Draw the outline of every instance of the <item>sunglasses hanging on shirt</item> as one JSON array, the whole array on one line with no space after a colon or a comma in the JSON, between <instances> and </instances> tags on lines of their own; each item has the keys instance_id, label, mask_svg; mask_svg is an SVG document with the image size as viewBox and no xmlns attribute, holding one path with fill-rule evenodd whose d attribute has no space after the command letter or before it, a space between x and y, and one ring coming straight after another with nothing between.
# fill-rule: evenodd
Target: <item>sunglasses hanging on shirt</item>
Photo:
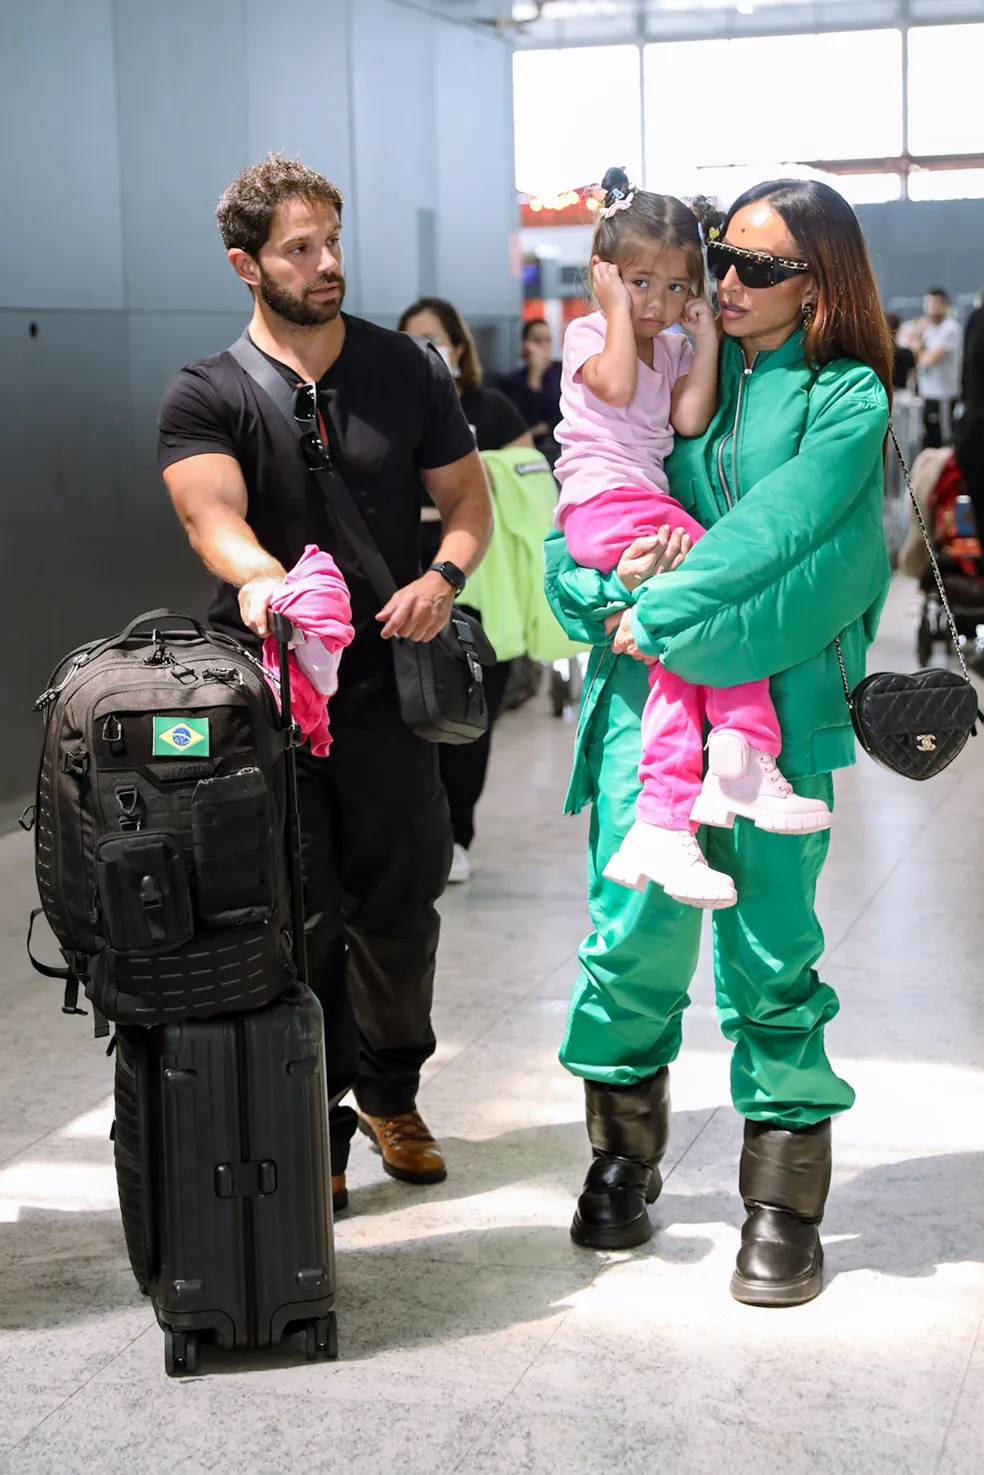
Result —
<instances>
[{"instance_id":1,"label":"sunglasses hanging on shirt","mask_svg":"<svg viewBox=\"0 0 984 1475\"><path fill-rule=\"evenodd\" d=\"M306 463L311 470L325 470L331 468L331 458L322 436L319 420L317 383L312 382L299 384L293 396L293 418L302 429L298 440Z\"/></svg>"},{"instance_id":2,"label":"sunglasses hanging on shirt","mask_svg":"<svg viewBox=\"0 0 984 1475\"><path fill-rule=\"evenodd\" d=\"M753 251L718 241L709 241L706 248L708 270L717 282L722 282L733 266L741 284L748 289L760 289L772 287L795 276L808 273L810 268L807 262L774 256L769 253Z\"/></svg>"}]
</instances>

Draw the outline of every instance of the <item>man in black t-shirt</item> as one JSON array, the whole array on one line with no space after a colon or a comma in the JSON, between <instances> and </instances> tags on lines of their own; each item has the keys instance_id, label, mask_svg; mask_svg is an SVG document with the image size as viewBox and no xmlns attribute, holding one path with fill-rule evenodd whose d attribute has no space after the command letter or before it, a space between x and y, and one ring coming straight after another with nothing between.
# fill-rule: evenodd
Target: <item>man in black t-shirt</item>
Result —
<instances>
[{"instance_id":1,"label":"man in black t-shirt","mask_svg":"<svg viewBox=\"0 0 984 1475\"><path fill-rule=\"evenodd\" d=\"M338 693L331 700L332 752L325 760L300 753L299 778L310 984L324 1007L335 1202L343 1207L349 1142L357 1124L372 1138L390 1175L410 1182L436 1182L447 1176L442 1152L415 1109L420 1069L435 1047L430 1017L439 920L434 904L446 885L452 846L447 804L437 770L437 748L410 734L399 715L389 640L396 635L427 642L446 624L456 591L483 556L491 533L491 509L484 473L452 381L436 350L342 313L341 195L321 174L274 154L235 179L219 203L218 220L230 262L255 298L249 336L292 387L313 381L333 457L399 587L382 611L353 554L335 531L293 433L277 409L227 351L187 366L169 384L159 418L159 468L193 547L220 581L210 609L212 623L253 639L267 635L268 601L309 542L332 554L350 586L356 638L341 659ZM445 533L433 568L419 575L419 511L424 488L440 510ZM360 1115L337 1103L353 1084Z\"/></svg>"}]
</instances>

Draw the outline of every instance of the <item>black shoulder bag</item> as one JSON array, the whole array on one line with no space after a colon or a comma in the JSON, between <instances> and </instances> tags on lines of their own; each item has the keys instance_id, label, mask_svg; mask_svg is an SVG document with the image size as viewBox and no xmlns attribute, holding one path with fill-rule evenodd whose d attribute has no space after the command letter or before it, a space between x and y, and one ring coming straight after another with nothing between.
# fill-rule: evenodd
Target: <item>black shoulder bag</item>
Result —
<instances>
[{"instance_id":1,"label":"black shoulder bag","mask_svg":"<svg viewBox=\"0 0 984 1475\"><path fill-rule=\"evenodd\" d=\"M976 720L980 717L978 693L970 680L942 577L893 424L889 429L929 557L961 671L931 667L910 675L882 672L869 675L851 692L839 639L835 642L847 703L856 735L866 752L884 768L919 782L937 775L957 757L976 728Z\"/></svg>"},{"instance_id":2,"label":"black shoulder bag","mask_svg":"<svg viewBox=\"0 0 984 1475\"><path fill-rule=\"evenodd\" d=\"M431 642L417 642L395 636L391 641L401 715L408 728L424 740L458 745L475 741L488 730L488 711L482 667L495 664L496 654L479 622L455 606L448 624ZM341 477L322 438L318 422L316 384L305 384L296 394L245 332L228 350L282 414L296 436L307 467L315 477L329 516L353 553L382 606L388 603L398 586L352 496Z\"/></svg>"}]
</instances>

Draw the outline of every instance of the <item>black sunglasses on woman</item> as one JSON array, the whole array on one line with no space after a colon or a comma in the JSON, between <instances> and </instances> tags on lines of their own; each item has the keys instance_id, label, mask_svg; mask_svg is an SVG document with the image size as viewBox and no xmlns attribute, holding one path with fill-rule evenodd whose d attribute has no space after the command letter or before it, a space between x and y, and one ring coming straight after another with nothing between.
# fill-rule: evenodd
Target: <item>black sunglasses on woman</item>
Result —
<instances>
[{"instance_id":1,"label":"black sunglasses on woman","mask_svg":"<svg viewBox=\"0 0 984 1475\"><path fill-rule=\"evenodd\" d=\"M707 245L707 263L710 274L720 283L733 266L740 282L745 288L756 289L769 288L800 274L809 272L810 268L806 262L774 256L766 252L752 251L720 241L709 241Z\"/></svg>"}]
</instances>

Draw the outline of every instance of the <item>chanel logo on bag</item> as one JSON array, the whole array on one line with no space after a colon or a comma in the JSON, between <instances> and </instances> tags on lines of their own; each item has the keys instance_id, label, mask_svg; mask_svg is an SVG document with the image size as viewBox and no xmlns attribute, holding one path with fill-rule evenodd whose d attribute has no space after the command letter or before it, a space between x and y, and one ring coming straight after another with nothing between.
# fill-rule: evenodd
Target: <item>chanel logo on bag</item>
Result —
<instances>
[{"instance_id":1,"label":"chanel logo on bag","mask_svg":"<svg viewBox=\"0 0 984 1475\"><path fill-rule=\"evenodd\" d=\"M918 734L916 737L916 745L918 750L922 752L936 752L936 738L934 734Z\"/></svg>"}]
</instances>

